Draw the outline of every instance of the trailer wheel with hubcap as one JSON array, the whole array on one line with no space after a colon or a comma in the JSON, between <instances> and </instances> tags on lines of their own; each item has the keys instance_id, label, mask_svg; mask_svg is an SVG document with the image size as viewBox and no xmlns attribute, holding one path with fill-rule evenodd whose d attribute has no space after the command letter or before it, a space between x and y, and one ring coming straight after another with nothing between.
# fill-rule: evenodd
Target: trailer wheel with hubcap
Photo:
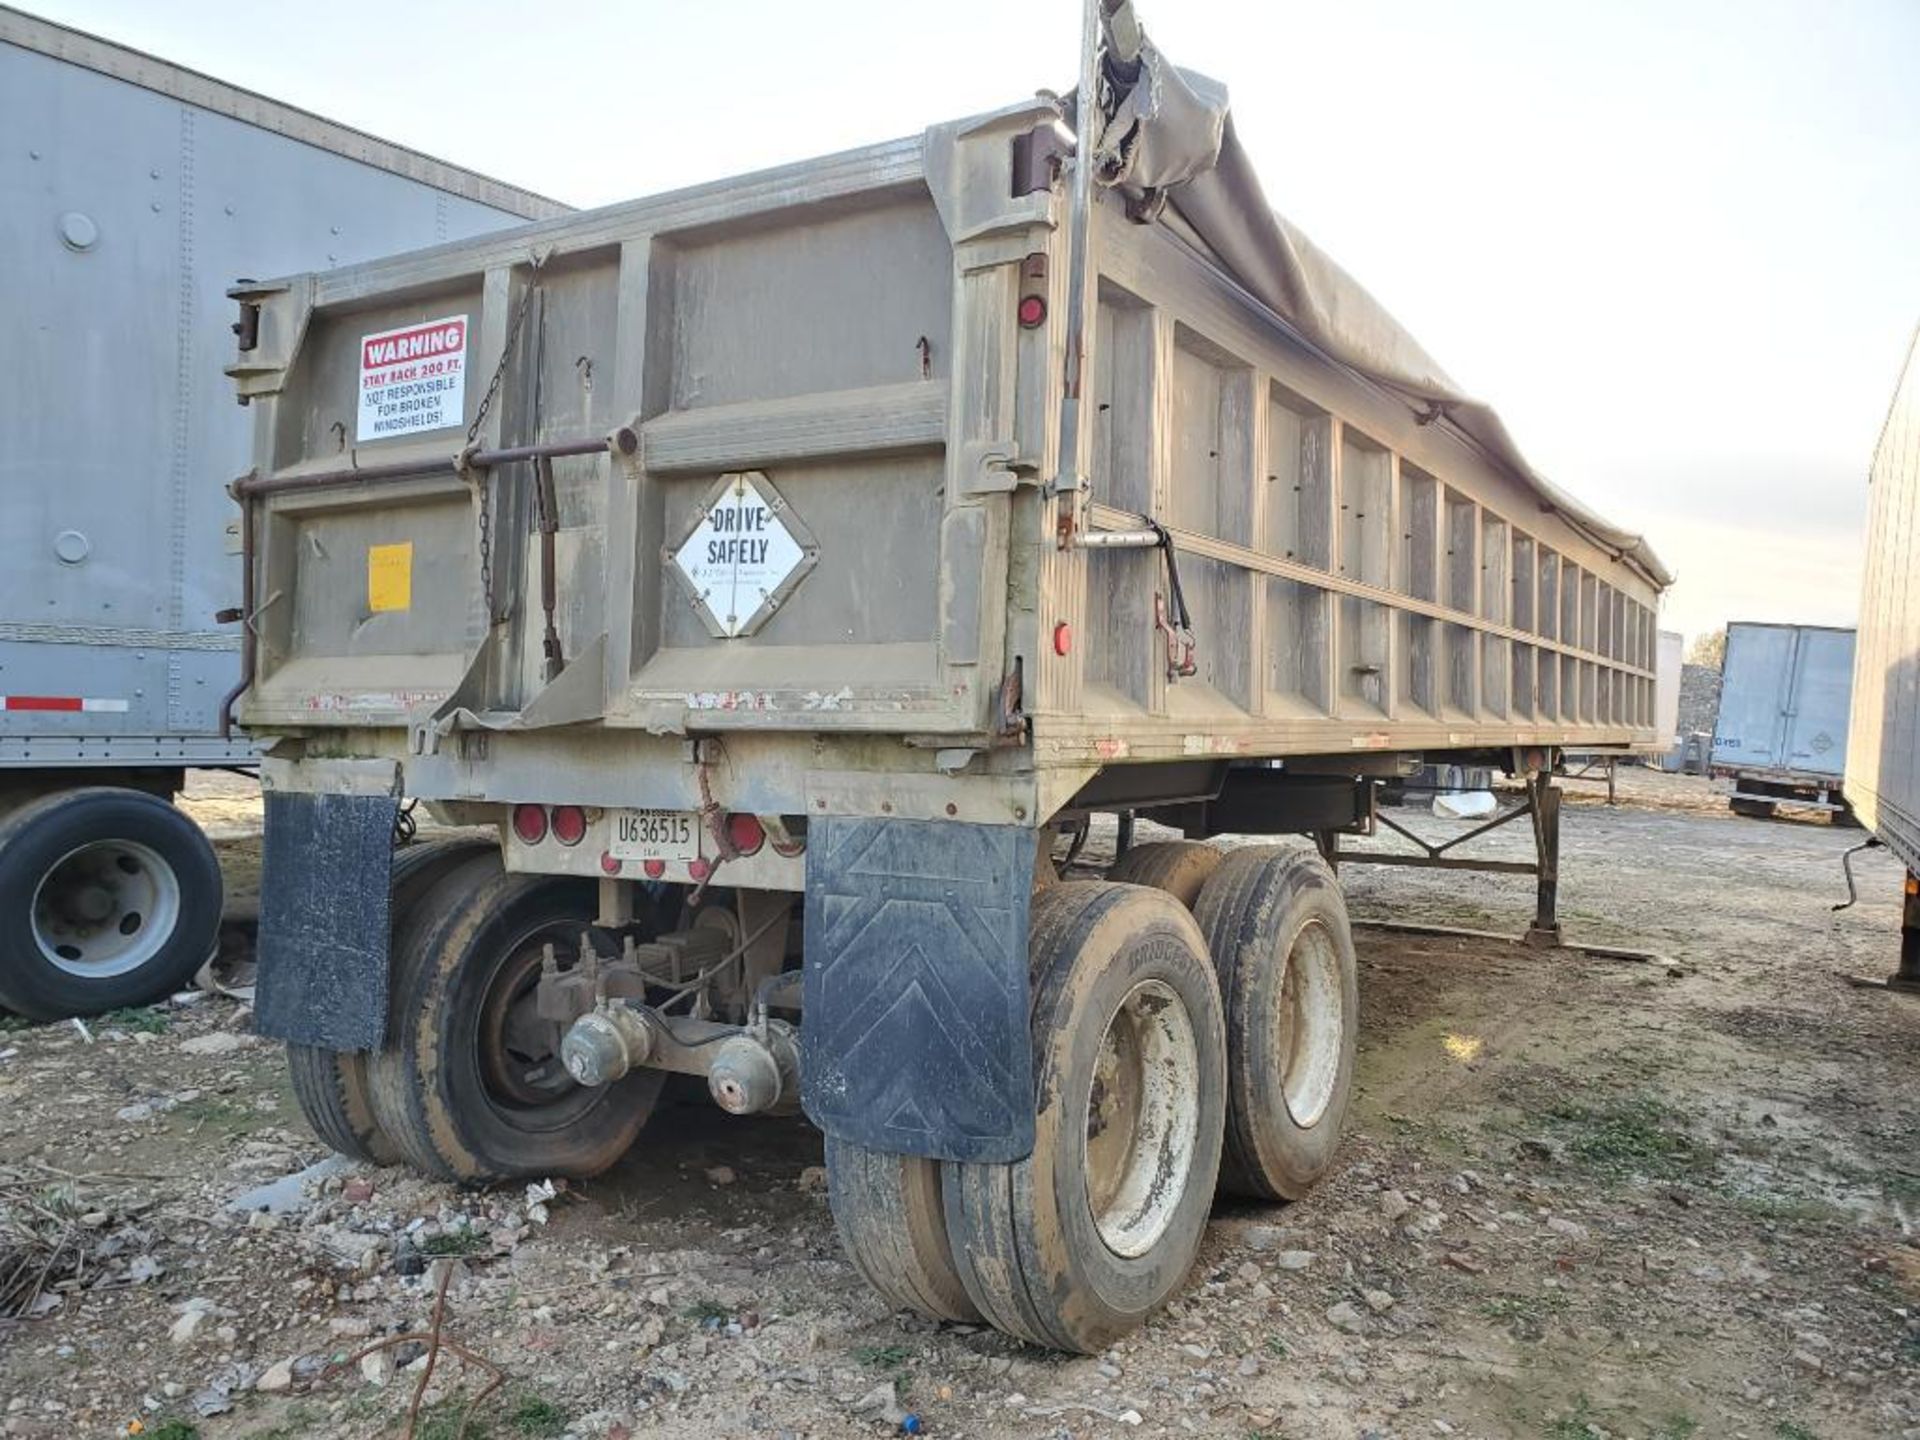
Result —
<instances>
[{"instance_id":1,"label":"trailer wheel with hubcap","mask_svg":"<svg viewBox=\"0 0 1920 1440\"><path fill-rule=\"evenodd\" d=\"M287 1046L291 1088L306 1121L317 1137L338 1153L365 1163L388 1166L399 1161L399 1152L373 1116L367 1052L341 1052L291 1041ZM400 951L421 895L451 869L491 847L493 842L477 839L454 839L411 845L394 853L390 874L391 954Z\"/></svg>"},{"instance_id":2,"label":"trailer wheel with hubcap","mask_svg":"<svg viewBox=\"0 0 1920 1440\"><path fill-rule=\"evenodd\" d=\"M477 1182L528 1176L592 1176L614 1163L633 1143L658 1098L664 1072L640 1067L609 1087L580 1087L558 1057L563 1026L538 1016L534 996L545 946L551 943L563 970L577 962L579 940L595 913L596 889L592 881L503 872L498 853L488 853L453 868L427 889L394 957L394 984L387 1043L368 1060L373 1117L408 1164L445 1180Z\"/></svg>"},{"instance_id":3,"label":"trailer wheel with hubcap","mask_svg":"<svg viewBox=\"0 0 1920 1440\"><path fill-rule=\"evenodd\" d=\"M1235 851L1220 865L1201 893L1195 914L1213 955L1226 1013L1229 1106L1220 1187L1230 1193L1266 1199L1297 1200L1326 1173L1336 1154L1351 1090L1358 1025L1357 969L1346 907L1332 870L1312 851L1257 847Z\"/></svg>"},{"instance_id":4,"label":"trailer wheel with hubcap","mask_svg":"<svg viewBox=\"0 0 1920 1440\"><path fill-rule=\"evenodd\" d=\"M1224 859L1224 852L1212 845L1183 839L1175 841L1155 841L1130 847L1109 870L1107 877L1110 881L1144 886L1167 892L1191 910L1206 881Z\"/></svg>"},{"instance_id":5,"label":"trailer wheel with hubcap","mask_svg":"<svg viewBox=\"0 0 1920 1440\"><path fill-rule=\"evenodd\" d=\"M825 1154L831 1209L843 1248L869 1285L892 1305L938 1321L977 1322L982 1318L958 1273L949 1240L942 1191L941 1162L880 1151L829 1136Z\"/></svg>"},{"instance_id":6,"label":"trailer wheel with hubcap","mask_svg":"<svg viewBox=\"0 0 1920 1440\"><path fill-rule=\"evenodd\" d=\"M199 826L168 802L145 792L113 787L91 787L43 796L9 813L0 824L0 1005L30 1019L49 1021L150 1003L185 985L215 949L224 890L217 858Z\"/></svg>"},{"instance_id":7,"label":"trailer wheel with hubcap","mask_svg":"<svg viewBox=\"0 0 1920 1440\"><path fill-rule=\"evenodd\" d=\"M978 1310L1000 1329L1047 1347L1091 1354L1143 1322L1185 1281L1200 1244L1214 1189L1225 1111L1224 1023L1212 966L1192 915L1163 891L1107 882L1065 882L1034 896L1031 949L1037 1140L1029 1158L1009 1164L947 1163L942 1176L951 1249L963 1283Z\"/></svg>"}]
</instances>

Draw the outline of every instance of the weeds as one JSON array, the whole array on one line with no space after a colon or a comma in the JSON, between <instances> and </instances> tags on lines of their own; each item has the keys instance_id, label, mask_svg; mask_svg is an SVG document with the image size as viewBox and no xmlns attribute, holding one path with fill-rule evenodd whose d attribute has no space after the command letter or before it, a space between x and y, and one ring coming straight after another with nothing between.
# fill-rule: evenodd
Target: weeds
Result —
<instances>
[{"instance_id":1,"label":"weeds","mask_svg":"<svg viewBox=\"0 0 1920 1440\"><path fill-rule=\"evenodd\" d=\"M858 1362L872 1368L888 1370L898 1370L912 1358L913 1352L910 1347L898 1344L866 1345L855 1347L851 1353Z\"/></svg>"},{"instance_id":2,"label":"weeds","mask_svg":"<svg viewBox=\"0 0 1920 1440\"><path fill-rule=\"evenodd\" d=\"M683 1311L685 1317L699 1325L716 1324L724 1324L730 1316L730 1309L714 1299L709 1297L696 1300Z\"/></svg>"},{"instance_id":3,"label":"weeds","mask_svg":"<svg viewBox=\"0 0 1920 1440\"><path fill-rule=\"evenodd\" d=\"M1571 1132L1565 1147L1569 1157L1591 1171L1614 1181L1638 1176L1670 1178L1696 1170L1709 1163L1709 1157L1689 1137L1670 1124L1670 1112L1657 1101L1647 1097L1636 1097L1595 1106L1568 1101L1557 1103L1546 1112L1551 1122Z\"/></svg>"},{"instance_id":4,"label":"weeds","mask_svg":"<svg viewBox=\"0 0 1920 1440\"><path fill-rule=\"evenodd\" d=\"M426 1237L420 1241L418 1247L421 1253L432 1258L465 1257L479 1253L488 1243L487 1238L470 1226L463 1224Z\"/></svg>"},{"instance_id":5,"label":"weeds","mask_svg":"<svg viewBox=\"0 0 1920 1440\"><path fill-rule=\"evenodd\" d=\"M170 1018L166 1013L151 1007L136 1007L115 1010L102 1015L97 1022L102 1029L115 1028L131 1033L162 1034L170 1028Z\"/></svg>"},{"instance_id":6,"label":"weeds","mask_svg":"<svg viewBox=\"0 0 1920 1440\"><path fill-rule=\"evenodd\" d=\"M536 1393L527 1393L516 1399L506 1421L512 1433L532 1440L546 1440L564 1433L570 1418L564 1409Z\"/></svg>"},{"instance_id":7,"label":"weeds","mask_svg":"<svg viewBox=\"0 0 1920 1440\"><path fill-rule=\"evenodd\" d=\"M1793 1420L1780 1420L1776 1424L1774 1433L1779 1440L1817 1440L1815 1433L1808 1427Z\"/></svg>"}]
</instances>

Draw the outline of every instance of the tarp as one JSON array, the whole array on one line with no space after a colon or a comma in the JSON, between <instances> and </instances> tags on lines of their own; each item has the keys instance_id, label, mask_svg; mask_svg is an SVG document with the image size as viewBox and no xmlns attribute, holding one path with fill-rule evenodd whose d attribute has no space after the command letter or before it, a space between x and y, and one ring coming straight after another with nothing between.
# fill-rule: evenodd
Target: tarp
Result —
<instances>
[{"instance_id":1,"label":"tarp","mask_svg":"<svg viewBox=\"0 0 1920 1440\"><path fill-rule=\"evenodd\" d=\"M1094 179L1126 195L1132 215L1165 224L1211 258L1302 338L1340 364L1403 396L1423 419L1452 427L1534 489L1544 507L1664 589L1674 577L1643 538L1609 523L1546 479L1528 462L1491 406L1467 394L1369 292L1268 204L1251 162L1236 135L1224 85L1171 65L1139 28L1129 0L1103 0L1104 40Z\"/></svg>"}]
</instances>

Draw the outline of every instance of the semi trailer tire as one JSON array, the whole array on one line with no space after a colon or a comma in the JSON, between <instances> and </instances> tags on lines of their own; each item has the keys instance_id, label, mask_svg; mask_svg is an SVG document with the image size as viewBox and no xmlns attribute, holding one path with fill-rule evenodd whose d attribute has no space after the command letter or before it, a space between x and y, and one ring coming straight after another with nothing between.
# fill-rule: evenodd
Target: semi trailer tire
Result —
<instances>
[{"instance_id":1,"label":"semi trailer tire","mask_svg":"<svg viewBox=\"0 0 1920 1440\"><path fill-rule=\"evenodd\" d=\"M929 1319L977 1323L982 1317L958 1274L948 1237L940 1162L872 1150L862 1145L828 1137L826 1151L830 1206L843 1248L870 1287L896 1308L911 1310Z\"/></svg>"},{"instance_id":2,"label":"semi trailer tire","mask_svg":"<svg viewBox=\"0 0 1920 1440\"><path fill-rule=\"evenodd\" d=\"M1148 887L1169 893L1191 910L1208 878L1225 858L1225 851L1198 841L1180 840L1146 843L1129 848L1110 869L1107 877L1110 881Z\"/></svg>"},{"instance_id":3,"label":"semi trailer tire","mask_svg":"<svg viewBox=\"0 0 1920 1440\"><path fill-rule=\"evenodd\" d=\"M563 969L575 963L580 936L595 915L596 889L591 881L503 872L498 854L488 853L456 866L426 890L394 959L394 983L387 1043L368 1058L373 1117L409 1165L438 1178L471 1183L531 1176L588 1177L611 1166L632 1145L658 1098L665 1072L641 1068L605 1088L575 1085L559 1058L560 1026L536 1016L533 996L545 944L552 944Z\"/></svg>"},{"instance_id":4,"label":"semi trailer tire","mask_svg":"<svg viewBox=\"0 0 1920 1440\"><path fill-rule=\"evenodd\" d=\"M1065 882L1033 900L1031 1029L1035 1062L1036 1140L1030 1157L1010 1164L947 1163L942 1176L951 1248L962 1280L976 1307L998 1328L1037 1344L1073 1352L1094 1353L1146 1320L1185 1281L1199 1248L1214 1191L1226 1105L1224 1022L1212 966L1192 915L1162 891L1109 882Z\"/></svg>"},{"instance_id":5,"label":"semi trailer tire","mask_svg":"<svg viewBox=\"0 0 1920 1440\"><path fill-rule=\"evenodd\" d=\"M399 1162L399 1151L374 1118L366 1052L339 1052L300 1043L287 1044L291 1088L306 1121L319 1139L337 1152L359 1162L385 1166ZM458 839L413 845L402 849L393 856L391 876L392 953L398 953L420 896L451 869L490 847L490 841Z\"/></svg>"},{"instance_id":6,"label":"semi trailer tire","mask_svg":"<svg viewBox=\"0 0 1920 1440\"><path fill-rule=\"evenodd\" d=\"M1229 1103L1220 1187L1228 1193L1265 1199L1298 1200L1325 1174L1335 1158L1351 1093L1358 1026L1357 969L1348 916L1336 879L1324 860L1310 851L1260 847L1236 851L1218 868L1202 892L1195 914L1214 959L1226 1014Z\"/></svg>"},{"instance_id":7,"label":"semi trailer tire","mask_svg":"<svg viewBox=\"0 0 1920 1440\"><path fill-rule=\"evenodd\" d=\"M90 787L43 796L13 811L0 824L0 1005L30 1019L50 1021L153 1002L186 984L215 949L223 902L222 878L213 848L197 825L169 802L144 792L111 787Z\"/></svg>"}]
</instances>

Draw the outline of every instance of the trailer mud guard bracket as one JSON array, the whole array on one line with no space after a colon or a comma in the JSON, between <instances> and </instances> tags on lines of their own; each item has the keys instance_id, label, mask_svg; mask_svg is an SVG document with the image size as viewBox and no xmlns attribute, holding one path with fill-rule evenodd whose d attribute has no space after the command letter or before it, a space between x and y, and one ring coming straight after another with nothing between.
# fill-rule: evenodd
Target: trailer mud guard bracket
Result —
<instances>
[{"instance_id":1,"label":"trailer mud guard bracket","mask_svg":"<svg viewBox=\"0 0 1920 1440\"><path fill-rule=\"evenodd\" d=\"M270 791L266 794L255 1025L262 1035L342 1051L368 1050L383 1043L389 996L390 873L397 798L390 795L316 794Z\"/></svg>"},{"instance_id":2,"label":"trailer mud guard bracket","mask_svg":"<svg viewBox=\"0 0 1920 1440\"><path fill-rule=\"evenodd\" d=\"M918 820L824 816L810 825L805 898L803 1102L808 1118L829 1135L883 1151L956 1161L1009 1162L1028 1156L1034 1144L1035 1107L1029 1027L1028 926L1037 837L1033 829Z\"/></svg>"}]
</instances>

